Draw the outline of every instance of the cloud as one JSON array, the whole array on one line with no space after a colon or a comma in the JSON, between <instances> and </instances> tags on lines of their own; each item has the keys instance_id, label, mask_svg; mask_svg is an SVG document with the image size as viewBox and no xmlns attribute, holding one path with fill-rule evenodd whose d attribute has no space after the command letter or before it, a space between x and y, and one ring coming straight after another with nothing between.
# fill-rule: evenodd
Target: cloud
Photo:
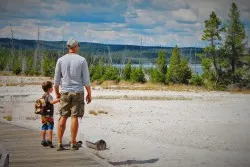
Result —
<instances>
[{"instance_id":1,"label":"cloud","mask_svg":"<svg viewBox=\"0 0 250 167\"><path fill-rule=\"evenodd\" d=\"M10 31L9 24L12 24L15 37L19 38L36 39L39 26L41 39L46 40L58 40L67 39L72 36L82 41L125 44L140 44L141 37L143 40L143 45L168 45L191 46L204 43L201 41L202 31L204 27L204 20L208 18L211 12L215 11L224 23L228 18L228 13L232 1L230 0L173 0L124 0L120 1L114 0L101 0L97 1L85 0L74 0L70 1L62 0L9 0L10 1L0 2L0 37L10 37ZM241 12L241 18L245 25L247 35L250 36L250 17L250 2L243 0L238 0L237 3Z\"/></svg>"}]
</instances>

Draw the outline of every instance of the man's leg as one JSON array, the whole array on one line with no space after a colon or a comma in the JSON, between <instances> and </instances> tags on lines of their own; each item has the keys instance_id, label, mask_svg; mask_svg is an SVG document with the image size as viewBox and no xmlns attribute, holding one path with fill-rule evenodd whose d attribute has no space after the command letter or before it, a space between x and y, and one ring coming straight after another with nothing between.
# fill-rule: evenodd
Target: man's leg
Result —
<instances>
[{"instance_id":1,"label":"man's leg","mask_svg":"<svg viewBox=\"0 0 250 167\"><path fill-rule=\"evenodd\" d=\"M76 116L72 116L71 119L71 142L72 144L76 144L76 139L79 125L78 122L78 117Z\"/></svg>"},{"instance_id":2,"label":"man's leg","mask_svg":"<svg viewBox=\"0 0 250 167\"><path fill-rule=\"evenodd\" d=\"M61 116L58 123L57 135L58 137L58 144L62 144L62 140L66 127L66 125L67 117L65 117Z\"/></svg>"}]
</instances>

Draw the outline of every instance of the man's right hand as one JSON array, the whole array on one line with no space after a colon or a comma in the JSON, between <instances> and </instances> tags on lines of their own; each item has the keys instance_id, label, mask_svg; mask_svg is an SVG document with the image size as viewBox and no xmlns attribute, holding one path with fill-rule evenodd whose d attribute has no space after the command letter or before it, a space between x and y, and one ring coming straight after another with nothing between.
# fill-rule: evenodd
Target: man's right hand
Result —
<instances>
[{"instance_id":1,"label":"man's right hand","mask_svg":"<svg viewBox=\"0 0 250 167\"><path fill-rule=\"evenodd\" d=\"M86 97L86 101L88 105L92 100L92 98L90 94L89 93Z\"/></svg>"},{"instance_id":2,"label":"man's right hand","mask_svg":"<svg viewBox=\"0 0 250 167\"><path fill-rule=\"evenodd\" d=\"M85 86L85 87L87 91L86 101L88 105L92 100L91 91L91 87L89 86Z\"/></svg>"}]
</instances>

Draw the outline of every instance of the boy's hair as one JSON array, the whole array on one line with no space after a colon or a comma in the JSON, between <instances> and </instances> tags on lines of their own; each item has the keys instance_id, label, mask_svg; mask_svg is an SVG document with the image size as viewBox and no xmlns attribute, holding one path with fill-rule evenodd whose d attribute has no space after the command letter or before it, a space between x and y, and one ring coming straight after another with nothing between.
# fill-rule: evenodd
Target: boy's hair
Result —
<instances>
[{"instance_id":1,"label":"boy's hair","mask_svg":"<svg viewBox=\"0 0 250 167\"><path fill-rule=\"evenodd\" d=\"M52 88L52 82L48 81L42 83L42 89L45 91L43 92L48 92L49 89Z\"/></svg>"}]
</instances>

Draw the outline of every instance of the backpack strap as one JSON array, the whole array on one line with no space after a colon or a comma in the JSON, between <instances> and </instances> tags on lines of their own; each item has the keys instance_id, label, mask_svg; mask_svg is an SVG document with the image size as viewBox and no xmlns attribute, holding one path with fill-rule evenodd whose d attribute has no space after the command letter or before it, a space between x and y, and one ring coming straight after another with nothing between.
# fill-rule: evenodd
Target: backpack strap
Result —
<instances>
[{"instance_id":1,"label":"backpack strap","mask_svg":"<svg viewBox=\"0 0 250 167\"><path fill-rule=\"evenodd\" d=\"M42 97L45 101L46 102L47 102L48 94L46 92Z\"/></svg>"}]
</instances>

